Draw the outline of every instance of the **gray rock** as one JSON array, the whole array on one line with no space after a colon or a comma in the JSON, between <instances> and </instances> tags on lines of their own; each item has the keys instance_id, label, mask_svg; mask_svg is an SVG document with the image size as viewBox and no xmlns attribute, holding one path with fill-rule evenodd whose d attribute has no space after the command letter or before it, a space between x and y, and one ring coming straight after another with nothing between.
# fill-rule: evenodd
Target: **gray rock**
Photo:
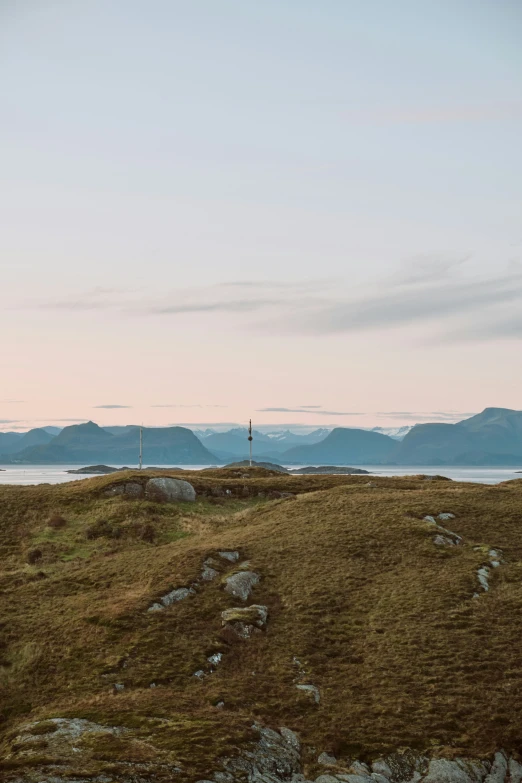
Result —
<instances>
[{"instance_id":1,"label":"gray rock","mask_svg":"<svg viewBox=\"0 0 522 783\"><path fill-rule=\"evenodd\" d=\"M504 783L508 768L508 762L506 756L501 752L496 753L489 773L485 779L484 783Z\"/></svg>"},{"instance_id":2,"label":"gray rock","mask_svg":"<svg viewBox=\"0 0 522 783\"><path fill-rule=\"evenodd\" d=\"M232 575L226 579L225 591L243 601L247 600L254 586L260 582L260 576L254 572L250 571L243 571Z\"/></svg>"},{"instance_id":3,"label":"gray rock","mask_svg":"<svg viewBox=\"0 0 522 783\"><path fill-rule=\"evenodd\" d=\"M235 551L221 551L218 553L220 557L230 562L236 562L239 558L239 552Z\"/></svg>"},{"instance_id":4,"label":"gray rock","mask_svg":"<svg viewBox=\"0 0 522 783\"><path fill-rule=\"evenodd\" d=\"M383 759L378 759L372 763L371 768L373 773L376 773L386 778L391 779L392 775L392 771L390 767L387 762Z\"/></svg>"},{"instance_id":5,"label":"gray rock","mask_svg":"<svg viewBox=\"0 0 522 783\"><path fill-rule=\"evenodd\" d=\"M508 769L509 768L510 783L521 783L522 779L522 764L518 762L514 759L510 757Z\"/></svg>"},{"instance_id":6,"label":"gray rock","mask_svg":"<svg viewBox=\"0 0 522 783\"><path fill-rule=\"evenodd\" d=\"M424 520L425 521L431 524L437 524L436 520L433 516L429 515L428 515L423 518Z\"/></svg>"},{"instance_id":7,"label":"gray rock","mask_svg":"<svg viewBox=\"0 0 522 783\"><path fill-rule=\"evenodd\" d=\"M285 727L280 727L279 731L285 742L289 744L299 754L301 746L299 738L297 734L293 731Z\"/></svg>"},{"instance_id":8,"label":"gray rock","mask_svg":"<svg viewBox=\"0 0 522 783\"><path fill-rule=\"evenodd\" d=\"M232 608L222 611L221 616L223 625L230 623L244 623L257 626L259 629L266 625L268 614L268 607L261 605L252 605L248 607L240 607Z\"/></svg>"},{"instance_id":9,"label":"gray rock","mask_svg":"<svg viewBox=\"0 0 522 783\"><path fill-rule=\"evenodd\" d=\"M308 684L299 684L294 687L300 690L305 692L311 695L316 703L320 703L320 694L319 690L316 686Z\"/></svg>"},{"instance_id":10,"label":"gray rock","mask_svg":"<svg viewBox=\"0 0 522 783\"><path fill-rule=\"evenodd\" d=\"M438 519L443 520L443 521L450 520L455 518L455 515L451 513L441 513L438 515Z\"/></svg>"},{"instance_id":11,"label":"gray rock","mask_svg":"<svg viewBox=\"0 0 522 783\"><path fill-rule=\"evenodd\" d=\"M192 675L195 677L199 679L203 679L205 676L205 672L202 670L198 670Z\"/></svg>"},{"instance_id":12,"label":"gray rock","mask_svg":"<svg viewBox=\"0 0 522 783\"><path fill-rule=\"evenodd\" d=\"M208 657L207 660L212 666L218 666L221 661L223 657L223 653L219 652Z\"/></svg>"},{"instance_id":13,"label":"gray rock","mask_svg":"<svg viewBox=\"0 0 522 783\"><path fill-rule=\"evenodd\" d=\"M125 689L125 685L121 683L116 683L118 684L114 684L114 687L115 691L120 692L124 690Z\"/></svg>"},{"instance_id":14,"label":"gray rock","mask_svg":"<svg viewBox=\"0 0 522 783\"><path fill-rule=\"evenodd\" d=\"M322 752L319 756L317 760L318 763L327 766L334 766L337 764L337 760L334 756L329 754L326 752Z\"/></svg>"},{"instance_id":15,"label":"gray rock","mask_svg":"<svg viewBox=\"0 0 522 783\"><path fill-rule=\"evenodd\" d=\"M502 560L503 554L500 550L490 549L488 555L490 559L490 565L494 568L498 568L502 564Z\"/></svg>"},{"instance_id":16,"label":"gray rock","mask_svg":"<svg viewBox=\"0 0 522 783\"><path fill-rule=\"evenodd\" d=\"M161 604L157 602L156 602L150 606L147 611L152 612L163 611L165 607Z\"/></svg>"},{"instance_id":17,"label":"gray rock","mask_svg":"<svg viewBox=\"0 0 522 783\"><path fill-rule=\"evenodd\" d=\"M428 773L425 777L423 783L474 783L474 776L472 776L470 769L466 769L465 765L458 760L453 761L446 759L432 759L429 764Z\"/></svg>"},{"instance_id":18,"label":"gray rock","mask_svg":"<svg viewBox=\"0 0 522 783\"><path fill-rule=\"evenodd\" d=\"M338 776L340 778L346 783L369 783L370 778L368 775L354 774L345 774L347 775Z\"/></svg>"},{"instance_id":19,"label":"gray rock","mask_svg":"<svg viewBox=\"0 0 522 783\"><path fill-rule=\"evenodd\" d=\"M478 580L484 591L488 592L489 588L489 581L490 570L486 565L478 569L477 574Z\"/></svg>"},{"instance_id":20,"label":"gray rock","mask_svg":"<svg viewBox=\"0 0 522 783\"><path fill-rule=\"evenodd\" d=\"M124 492L123 494L127 497L135 498L139 498L143 496L144 492L144 488L140 483L136 482L129 482L124 485Z\"/></svg>"},{"instance_id":21,"label":"gray rock","mask_svg":"<svg viewBox=\"0 0 522 783\"><path fill-rule=\"evenodd\" d=\"M372 773L370 777L376 783L389 783L389 778L388 778L383 775L379 773Z\"/></svg>"},{"instance_id":22,"label":"gray rock","mask_svg":"<svg viewBox=\"0 0 522 783\"><path fill-rule=\"evenodd\" d=\"M325 775L320 775L317 779L316 777L315 783L339 783L339 778L337 777L331 776L333 775L323 774Z\"/></svg>"},{"instance_id":23,"label":"gray rock","mask_svg":"<svg viewBox=\"0 0 522 783\"><path fill-rule=\"evenodd\" d=\"M219 572L210 566L211 565L204 564L201 575L202 581L211 581L217 577Z\"/></svg>"},{"instance_id":24,"label":"gray rock","mask_svg":"<svg viewBox=\"0 0 522 783\"><path fill-rule=\"evenodd\" d=\"M370 770L368 766L364 763L359 761L354 761L351 766L351 771L355 774L361 776L370 776Z\"/></svg>"},{"instance_id":25,"label":"gray rock","mask_svg":"<svg viewBox=\"0 0 522 783\"><path fill-rule=\"evenodd\" d=\"M148 479L145 489L145 497L149 500L157 502L172 502L176 501L193 502L196 498L196 493L193 486L188 482L183 480L165 477Z\"/></svg>"},{"instance_id":26,"label":"gray rock","mask_svg":"<svg viewBox=\"0 0 522 783\"><path fill-rule=\"evenodd\" d=\"M250 638L256 629L253 625L240 622L233 622L228 624L228 625L234 632L239 639L245 640ZM260 629L257 629L258 634Z\"/></svg>"},{"instance_id":27,"label":"gray rock","mask_svg":"<svg viewBox=\"0 0 522 783\"><path fill-rule=\"evenodd\" d=\"M455 542L449 537L438 534L433 539L434 544L438 546L455 546Z\"/></svg>"},{"instance_id":28,"label":"gray rock","mask_svg":"<svg viewBox=\"0 0 522 783\"><path fill-rule=\"evenodd\" d=\"M190 595L196 594L193 588L186 588L184 587L175 589L161 598L161 603L166 607L185 599Z\"/></svg>"},{"instance_id":29,"label":"gray rock","mask_svg":"<svg viewBox=\"0 0 522 783\"><path fill-rule=\"evenodd\" d=\"M108 487L102 494L107 497L119 496L124 494L125 488L123 484L119 484Z\"/></svg>"},{"instance_id":30,"label":"gray rock","mask_svg":"<svg viewBox=\"0 0 522 783\"><path fill-rule=\"evenodd\" d=\"M284 736L268 728L255 725L254 727L259 733L259 739L252 750L244 750L240 756L224 760L223 764L226 770L239 779L245 778L251 783L278 783L289 780L300 771L300 756L294 742L288 741L288 735Z\"/></svg>"}]
</instances>

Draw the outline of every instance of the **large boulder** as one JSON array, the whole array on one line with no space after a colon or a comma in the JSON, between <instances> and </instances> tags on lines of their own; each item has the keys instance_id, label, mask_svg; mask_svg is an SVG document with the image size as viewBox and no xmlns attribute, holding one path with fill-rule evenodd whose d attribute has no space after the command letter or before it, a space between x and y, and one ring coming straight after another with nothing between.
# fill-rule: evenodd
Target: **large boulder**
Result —
<instances>
[{"instance_id":1,"label":"large boulder","mask_svg":"<svg viewBox=\"0 0 522 783\"><path fill-rule=\"evenodd\" d=\"M145 496L147 500L158 502L176 502L174 501L193 502L196 498L196 493L193 486L188 482L183 480L165 477L151 478L147 483L145 489Z\"/></svg>"},{"instance_id":2,"label":"large boulder","mask_svg":"<svg viewBox=\"0 0 522 783\"><path fill-rule=\"evenodd\" d=\"M259 583L260 577L257 573L249 571L241 571L231 576L226 579L225 591L245 602L249 597L254 586Z\"/></svg>"}]
</instances>

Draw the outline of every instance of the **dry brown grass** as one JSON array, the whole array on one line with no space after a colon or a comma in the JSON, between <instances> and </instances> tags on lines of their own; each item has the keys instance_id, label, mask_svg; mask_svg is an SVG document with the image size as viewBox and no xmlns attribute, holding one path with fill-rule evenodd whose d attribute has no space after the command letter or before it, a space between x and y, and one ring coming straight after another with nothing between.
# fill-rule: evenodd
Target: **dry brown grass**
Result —
<instances>
[{"instance_id":1,"label":"dry brown grass","mask_svg":"<svg viewBox=\"0 0 522 783\"><path fill-rule=\"evenodd\" d=\"M247 740L253 719L298 730L306 748L368 758L389 749L407 746L436 753L485 755L501 747L521 753L522 726L520 628L522 604L522 479L495 487L409 479L384 479L361 477L255 475L229 478L221 471L188 476L201 494L231 490L218 507L204 497L195 504L162 505L102 496L115 477L103 477L55 487L0 488L2 622L3 646L0 650L4 754L12 753L12 733L20 723L57 716L83 716L100 723L131 727L133 746L90 739L95 748L87 766L92 774L126 753L175 760L194 777L210 771L216 758ZM200 587L196 595L160 613L147 613L148 606L171 589L195 582L205 558L223 549L236 549L262 577L251 601L269 606L268 630L243 643L222 639L220 611L238 604L222 590L221 578ZM464 537L464 546L447 549L435 547L424 514L455 513L449 527ZM480 546L502 548L506 563L492 574L490 592L475 600L476 570L485 560ZM199 682L192 676L216 650L224 653L223 662L213 675ZM88 528L105 521L123 530L119 538L85 536ZM311 682L321 690L318 706L294 685ZM68 526L49 531L49 514L64 514ZM27 552L38 545L43 557L34 567L25 563ZM267 500L272 492L299 491L295 498ZM153 544L136 532L146 525L153 529ZM126 689L114 696L113 683L122 682ZM222 561L222 574L237 567ZM213 707L223 699L224 710Z\"/></svg>"}]
</instances>

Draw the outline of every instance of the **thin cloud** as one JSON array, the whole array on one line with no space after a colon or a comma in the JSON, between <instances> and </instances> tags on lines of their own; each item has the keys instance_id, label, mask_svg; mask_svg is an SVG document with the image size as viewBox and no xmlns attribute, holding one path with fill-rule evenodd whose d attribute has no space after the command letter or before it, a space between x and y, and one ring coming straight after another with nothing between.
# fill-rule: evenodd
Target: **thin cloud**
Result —
<instances>
[{"instance_id":1,"label":"thin cloud","mask_svg":"<svg viewBox=\"0 0 522 783\"><path fill-rule=\"evenodd\" d=\"M182 404L158 404L150 406L152 408L201 408L199 409L206 408L225 408L229 406L221 405L207 404L209 405L193 404L188 405Z\"/></svg>"},{"instance_id":2,"label":"thin cloud","mask_svg":"<svg viewBox=\"0 0 522 783\"><path fill-rule=\"evenodd\" d=\"M121 305L121 295L127 293L124 289L96 287L79 294L63 299L52 300L38 303L38 309L45 309L70 311L109 310Z\"/></svg>"},{"instance_id":3,"label":"thin cloud","mask_svg":"<svg viewBox=\"0 0 522 783\"><path fill-rule=\"evenodd\" d=\"M62 301L47 302L36 306L61 310L115 310L129 317L166 316L174 318L194 314L213 316L228 315L244 321L248 328L266 335L324 336L406 328L415 336L419 333L417 327L424 324L432 330L422 338L427 345L449 341L485 341L493 339L522 339L522 267L515 262L492 278L477 278L465 273L467 257L419 256L371 286L343 290L341 281L315 280L290 282L237 280L222 284L181 289L159 296L145 297L116 289L98 288Z\"/></svg>"},{"instance_id":4,"label":"thin cloud","mask_svg":"<svg viewBox=\"0 0 522 783\"><path fill-rule=\"evenodd\" d=\"M21 404L26 402L25 400L7 399L5 400L1 400L0 402L3 404Z\"/></svg>"},{"instance_id":5,"label":"thin cloud","mask_svg":"<svg viewBox=\"0 0 522 783\"><path fill-rule=\"evenodd\" d=\"M393 418L410 421L418 423L455 423L476 415L476 412L441 411L433 412L401 412L393 411L391 412L378 412L373 415L385 418Z\"/></svg>"},{"instance_id":6,"label":"thin cloud","mask_svg":"<svg viewBox=\"0 0 522 783\"><path fill-rule=\"evenodd\" d=\"M334 416L359 416L364 414L360 412L344 412L324 410L319 410L316 408L321 406L307 406L307 408L303 407L298 408L276 407L270 407L258 409L255 412L301 413L308 414ZM312 407L314 410L307 410L308 407Z\"/></svg>"},{"instance_id":7,"label":"thin cloud","mask_svg":"<svg viewBox=\"0 0 522 783\"><path fill-rule=\"evenodd\" d=\"M129 409L133 407L134 406L115 404L103 404L105 405L101 405L93 406L93 409Z\"/></svg>"},{"instance_id":8,"label":"thin cloud","mask_svg":"<svg viewBox=\"0 0 522 783\"><path fill-rule=\"evenodd\" d=\"M144 311L146 314L159 315L172 315L192 313L204 313L219 312L242 313L255 311L265 307L279 304L281 300L275 299L247 299L241 299L192 303L182 304L184 303L165 305L151 305Z\"/></svg>"},{"instance_id":9,"label":"thin cloud","mask_svg":"<svg viewBox=\"0 0 522 783\"><path fill-rule=\"evenodd\" d=\"M290 318L289 325L305 333L325 334L364 331L408 325L421 322L438 321L465 316L483 316L484 309L522 301L522 274L517 270L494 279L474 280L449 278L443 281L427 279L415 284L379 286L379 293L372 292L361 298L332 303L312 313L296 313Z\"/></svg>"}]
</instances>

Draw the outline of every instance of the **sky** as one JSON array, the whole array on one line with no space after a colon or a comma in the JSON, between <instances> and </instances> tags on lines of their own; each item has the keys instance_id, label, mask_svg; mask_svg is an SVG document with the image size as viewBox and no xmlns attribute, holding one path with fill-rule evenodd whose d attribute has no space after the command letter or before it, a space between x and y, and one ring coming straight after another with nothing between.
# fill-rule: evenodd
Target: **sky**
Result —
<instances>
[{"instance_id":1,"label":"sky","mask_svg":"<svg viewBox=\"0 0 522 783\"><path fill-rule=\"evenodd\" d=\"M516 0L189 0L0 0L0 430L92 420L102 424L142 423L146 425L237 423L283 426L392 426L423 421L455 421L489 406L522 408L522 2Z\"/></svg>"}]
</instances>

